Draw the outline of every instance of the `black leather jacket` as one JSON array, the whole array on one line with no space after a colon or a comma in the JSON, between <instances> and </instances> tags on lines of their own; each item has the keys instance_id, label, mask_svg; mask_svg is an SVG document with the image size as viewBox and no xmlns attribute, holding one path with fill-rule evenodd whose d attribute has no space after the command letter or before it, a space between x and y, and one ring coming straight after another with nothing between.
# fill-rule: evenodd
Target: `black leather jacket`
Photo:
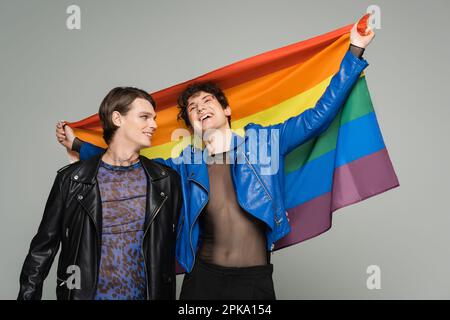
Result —
<instances>
[{"instance_id":1,"label":"black leather jacket","mask_svg":"<svg viewBox=\"0 0 450 320\"><path fill-rule=\"evenodd\" d=\"M36 235L33 239L20 276L20 290L18 299L41 299L43 282L47 275L60 245L62 246L58 264L56 293L59 300L93 299L95 295L100 262L101 246L102 214L100 193L96 177L102 154L85 161L77 162L59 170L45 207L44 215ZM148 179L146 213L142 249L145 265L147 284L147 299L175 299L175 249L177 220L182 204L179 176L174 170L141 156L140 160ZM72 265L78 266L80 271L81 289L70 289L65 281L73 274L66 269Z\"/></svg>"}]
</instances>

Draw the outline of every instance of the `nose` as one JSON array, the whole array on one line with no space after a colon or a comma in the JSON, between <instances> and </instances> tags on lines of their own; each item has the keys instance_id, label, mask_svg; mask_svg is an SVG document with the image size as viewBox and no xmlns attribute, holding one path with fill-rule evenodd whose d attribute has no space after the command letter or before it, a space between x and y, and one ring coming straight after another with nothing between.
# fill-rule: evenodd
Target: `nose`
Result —
<instances>
[{"instance_id":1,"label":"nose","mask_svg":"<svg viewBox=\"0 0 450 320\"><path fill-rule=\"evenodd\" d=\"M158 126L156 120L152 119L151 118L149 125L149 127L153 129L154 130L156 130Z\"/></svg>"},{"instance_id":2,"label":"nose","mask_svg":"<svg viewBox=\"0 0 450 320\"><path fill-rule=\"evenodd\" d=\"M204 110L205 110L206 106L200 103L197 108L197 112L200 113Z\"/></svg>"}]
</instances>

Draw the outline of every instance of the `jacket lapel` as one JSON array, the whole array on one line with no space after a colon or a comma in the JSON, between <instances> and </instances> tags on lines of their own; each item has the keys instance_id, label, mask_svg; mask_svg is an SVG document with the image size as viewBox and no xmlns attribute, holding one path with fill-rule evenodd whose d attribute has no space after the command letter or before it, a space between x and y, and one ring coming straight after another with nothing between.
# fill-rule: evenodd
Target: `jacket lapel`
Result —
<instances>
[{"instance_id":1,"label":"jacket lapel","mask_svg":"<svg viewBox=\"0 0 450 320\"><path fill-rule=\"evenodd\" d=\"M147 176L147 187L146 214L144 226L144 233L154 220L158 214L168 197L168 196L160 187L162 180L168 178L169 174L163 167L162 169L150 160L142 156L141 155L140 159Z\"/></svg>"},{"instance_id":2,"label":"jacket lapel","mask_svg":"<svg viewBox=\"0 0 450 320\"><path fill-rule=\"evenodd\" d=\"M94 224L99 235L102 227L102 214L101 197L96 177L103 152L85 161L79 169L71 175L71 180L76 183L86 184L86 188L77 188L83 190L74 195L80 204L94 223Z\"/></svg>"}]
</instances>

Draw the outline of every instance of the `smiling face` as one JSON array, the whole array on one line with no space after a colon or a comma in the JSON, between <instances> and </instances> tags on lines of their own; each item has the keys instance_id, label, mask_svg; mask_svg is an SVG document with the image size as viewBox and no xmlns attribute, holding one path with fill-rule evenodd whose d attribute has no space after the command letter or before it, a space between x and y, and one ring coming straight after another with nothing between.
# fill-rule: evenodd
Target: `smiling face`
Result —
<instances>
[{"instance_id":1,"label":"smiling face","mask_svg":"<svg viewBox=\"0 0 450 320\"><path fill-rule=\"evenodd\" d=\"M112 116L114 124L119 127L113 139L119 138L125 143L135 145L137 149L147 148L151 146L151 139L157 127L156 121L156 114L152 105L148 100L140 98L136 98L132 103L128 112L124 116L115 110Z\"/></svg>"},{"instance_id":2,"label":"smiling face","mask_svg":"<svg viewBox=\"0 0 450 320\"><path fill-rule=\"evenodd\" d=\"M222 130L230 128L227 117L231 116L231 110L229 106L224 108L213 94L204 91L200 91L188 99L187 105L187 109L189 120L193 127L195 132L204 132L209 129L213 129Z\"/></svg>"}]
</instances>

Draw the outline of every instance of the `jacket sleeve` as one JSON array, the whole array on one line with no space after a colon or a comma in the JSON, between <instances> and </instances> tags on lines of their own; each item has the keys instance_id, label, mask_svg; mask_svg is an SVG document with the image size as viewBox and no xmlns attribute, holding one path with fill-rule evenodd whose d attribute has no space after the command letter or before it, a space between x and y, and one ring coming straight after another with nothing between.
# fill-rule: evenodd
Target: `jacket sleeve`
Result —
<instances>
[{"instance_id":1,"label":"jacket sleeve","mask_svg":"<svg viewBox=\"0 0 450 320\"><path fill-rule=\"evenodd\" d=\"M86 160L90 158L103 152L105 149L102 148L87 142L85 142L83 141L80 147L80 160Z\"/></svg>"},{"instance_id":2,"label":"jacket sleeve","mask_svg":"<svg viewBox=\"0 0 450 320\"><path fill-rule=\"evenodd\" d=\"M283 123L268 127L271 129L279 129L280 137L280 153L284 155L311 138L319 135L325 131L330 125L348 96L353 86L359 78L360 74L368 65L367 60L357 58L348 50L341 63L339 71L333 76L330 83L325 91L314 107L306 110L299 115L290 118Z\"/></svg>"},{"instance_id":3,"label":"jacket sleeve","mask_svg":"<svg viewBox=\"0 0 450 320\"><path fill-rule=\"evenodd\" d=\"M43 216L37 234L33 238L20 275L20 288L18 300L40 300L42 295L42 290L43 282L48 274L56 254L59 249L61 237L61 221L63 213L63 195L61 191L61 176L59 173L55 180L46 204Z\"/></svg>"}]
</instances>

